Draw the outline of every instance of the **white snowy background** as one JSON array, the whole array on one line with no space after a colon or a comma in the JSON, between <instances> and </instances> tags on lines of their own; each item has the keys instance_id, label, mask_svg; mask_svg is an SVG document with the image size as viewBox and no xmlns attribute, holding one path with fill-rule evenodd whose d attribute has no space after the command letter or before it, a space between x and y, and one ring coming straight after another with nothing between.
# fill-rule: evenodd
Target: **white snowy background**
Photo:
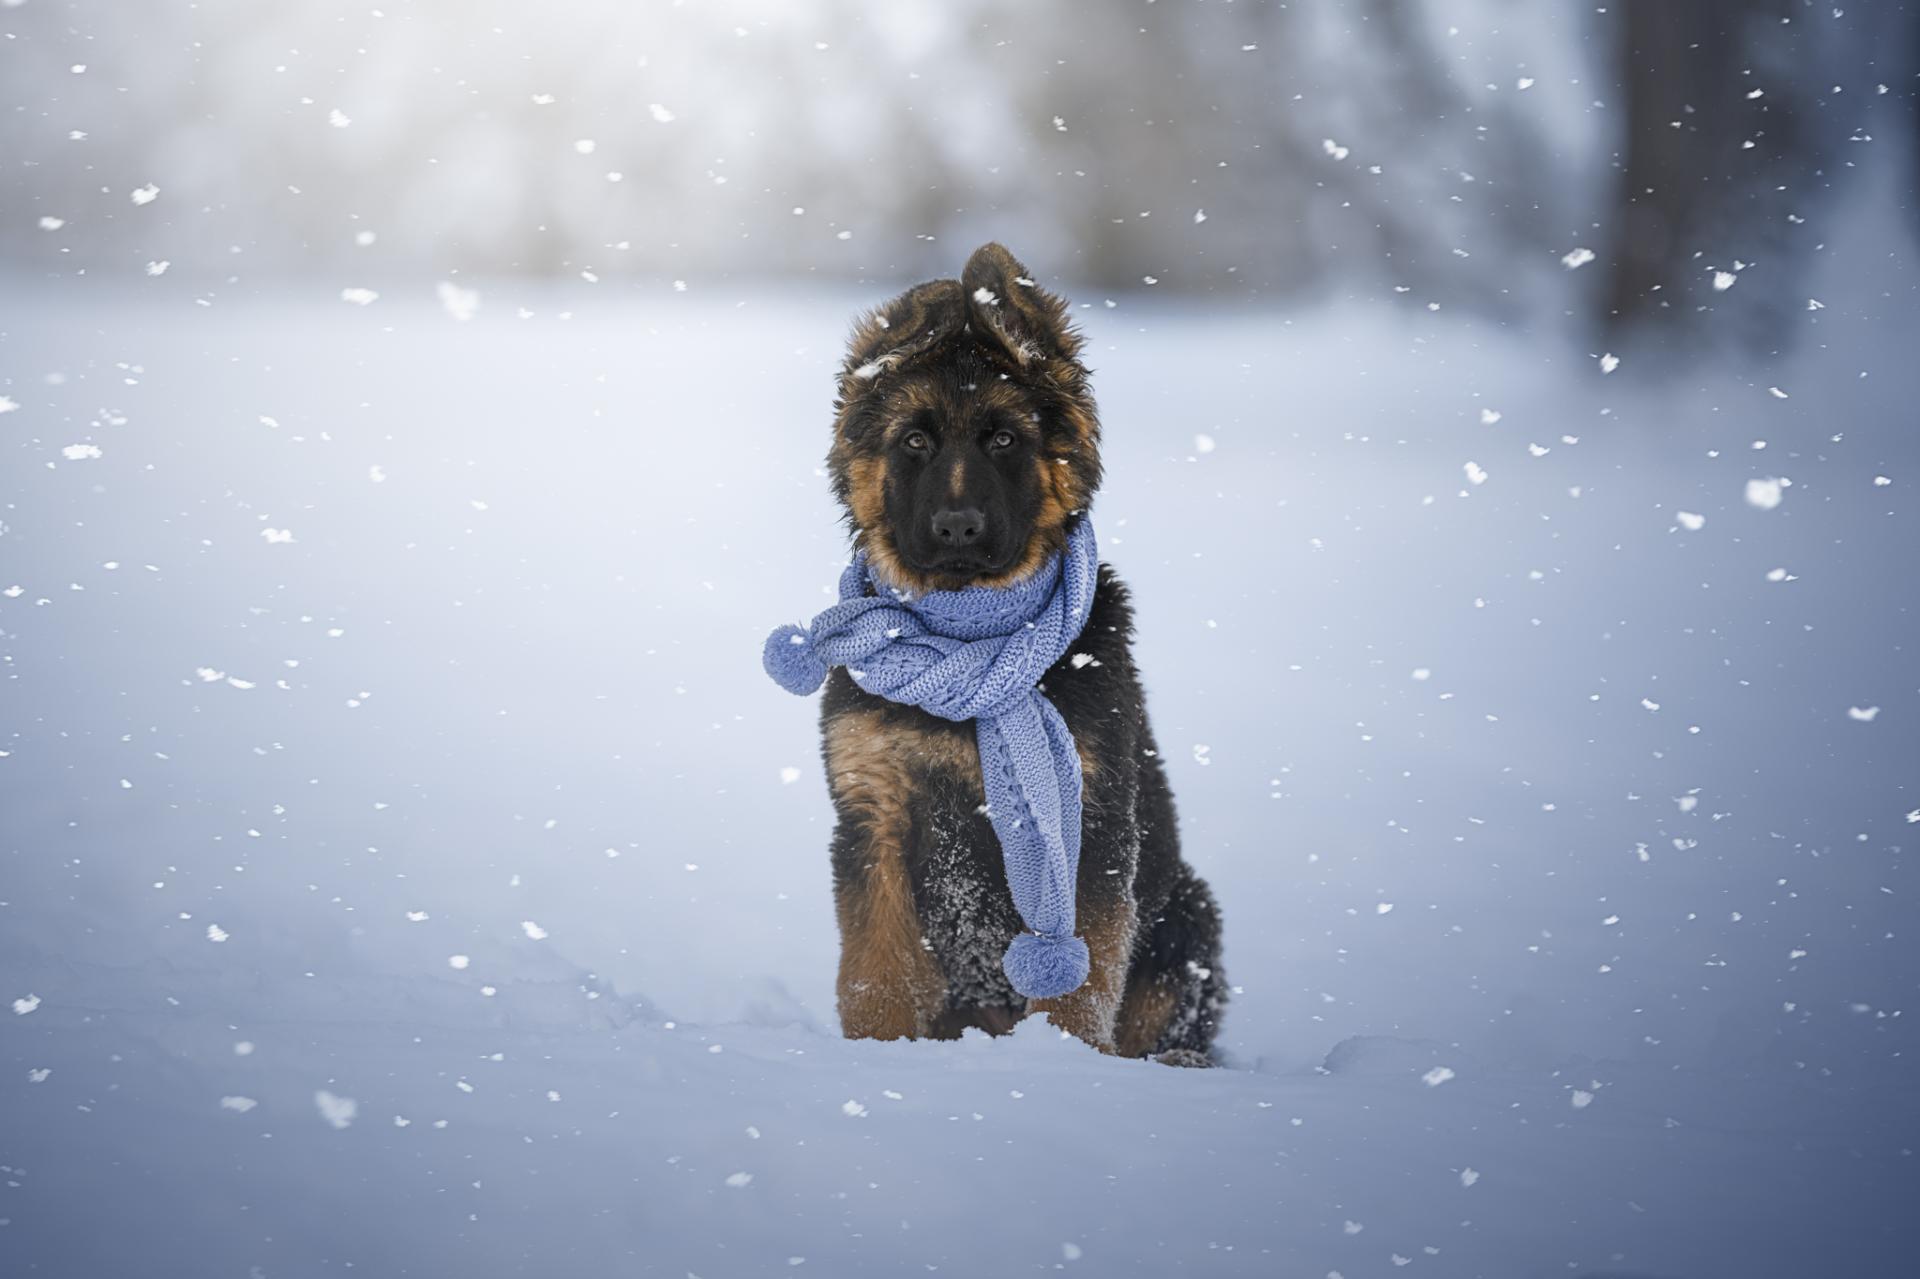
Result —
<instances>
[{"instance_id":1,"label":"white snowy background","mask_svg":"<svg viewBox=\"0 0 1920 1279\"><path fill-rule=\"evenodd\" d=\"M1845 143L1792 217L1694 245L1685 328L1610 329L1595 281L1614 266L1621 93L1607 78L1615 12L1558 24L1520 3L1327 6L1296 20L1253 5L1077 5L1028 25L1018 6L170 5L6 3L0 19L0 1099L0 1273L27 1275L781 1275L1715 1276L1902 1275L1920 1268L1914 844L1920 821L1920 437L1912 30L1795 4L1755 10L1811 29L1820 58L1754 76L1830 81ZM994 237L1077 303L1107 434L1101 550L1136 590L1141 660L1191 859L1222 899L1232 1000L1213 1072L1107 1059L1041 1025L944 1044L841 1041L816 713L760 674L763 634L826 603L846 549L822 472L835 367L849 317ZM1380 90L1412 79L1370 41L1397 13L1453 104L1429 130Z\"/></svg>"}]
</instances>

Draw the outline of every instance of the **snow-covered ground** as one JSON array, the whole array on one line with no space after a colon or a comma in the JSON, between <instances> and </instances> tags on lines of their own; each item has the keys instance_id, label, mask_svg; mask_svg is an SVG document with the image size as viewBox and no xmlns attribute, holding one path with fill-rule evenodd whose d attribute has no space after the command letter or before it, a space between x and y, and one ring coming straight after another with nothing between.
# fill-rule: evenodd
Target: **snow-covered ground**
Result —
<instances>
[{"instance_id":1,"label":"snow-covered ground","mask_svg":"<svg viewBox=\"0 0 1920 1279\"><path fill-rule=\"evenodd\" d=\"M478 315L456 321L427 282L387 281L364 307L337 290L13 284L1 327L0 629L0 1270L30 1275L1000 1275L1060 1268L1101 1275L1896 1275L1918 1265L1912 846L1920 815L1914 285L1911 240L1871 237L1817 282L1799 348L1768 363L1670 369L1479 321L1348 303L1284 314L1087 298L1110 481L1095 510L1105 554L1137 589L1143 664L1191 858L1223 900L1233 1002L1217 1072L1108 1060L1033 1023L998 1042L848 1044L834 1033L826 801L813 713L759 674L761 637L826 601L845 547L821 474L837 345L861 296L738 289L644 298L586 285L481 284Z\"/></svg>"}]
</instances>

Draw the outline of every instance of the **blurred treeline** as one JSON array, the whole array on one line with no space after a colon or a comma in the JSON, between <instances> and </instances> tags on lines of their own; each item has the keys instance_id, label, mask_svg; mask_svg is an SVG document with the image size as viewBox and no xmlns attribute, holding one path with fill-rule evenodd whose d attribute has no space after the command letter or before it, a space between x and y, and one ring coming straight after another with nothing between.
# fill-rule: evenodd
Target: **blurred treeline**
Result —
<instances>
[{"instance_id":1,"label":"blurred treeline","mask_svg":"<svg viewBox=\"0 0 1920 1279\"><path fill-rule=\"evenodd\" d=\"M967 0L949 3L392 0L349 6L317 0L0 0L0 271L12 276L146 275L149 262L195 280L314 276L343 287L413 276L588 275L604 285L667 289L764 278L897 279L950 273L975 240L1003 237L1049 277L1105 290L1140 288L1278 302L1305 296L1380 295L1415 305L1510 307L1540 291L1604 327L1686 319L1713 302L1713 272L1759 262L1778 305L1744 307L1748 340L1767 343L1854 167L1897 169L1904 200L1914 209L1920 18L1893 0L1636 0L1600 6L1517 0L1236 0Z\"/></svg>"}]
</instances>

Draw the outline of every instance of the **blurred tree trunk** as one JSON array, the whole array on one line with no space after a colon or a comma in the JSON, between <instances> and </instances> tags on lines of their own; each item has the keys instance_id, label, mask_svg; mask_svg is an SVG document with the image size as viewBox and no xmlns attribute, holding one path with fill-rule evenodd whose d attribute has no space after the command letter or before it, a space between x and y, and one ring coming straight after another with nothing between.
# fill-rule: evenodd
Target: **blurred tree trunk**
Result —
<instances>
[{"instance_id":1,"label":"blurred tree trunk","mask_svg":"<svg viewBox=\"0 0 1920 1279\"><path fill-rule=\"evenodd\" d=\"M1701 29L1714 24L1712 8L1631 0L1626 5L1621 82L1625 93L1627 122L1613 253L1605 306L1610 330L1641 325L1670 307L1675 295L1659 296L1678 274L1710 197L1699 176L1682 176L1698 166L1698 158L1724 146L1730 130L1723 105L1731 88L1736 54L1727 41ZM1694 105L1696 96L1708 106L1704 113Z\"/></svg>"},{"instance_id":2,"label":"blurred tree trunk","mask_svg":"<svg viewBox=\"0 0 1920 1279\"><path fill-rule=\"evenodd\" d=\"M1602 328L1617 343L1633 334L1685 348L1709 338L1770 350L1787 335L1807 261L1831 228L1824 218L1818 230L1808 223L1827 203L1850 140L1862 142L1874 86L1859 77L1911 38L1910 16L1883 9L1855 16L1793 0L1745 0L1741 3L1674 3L1669 0L1625 0L1620 81L1627 112Z\"/></svg>"},{"instance_id":3,"label":"blurred tree trunk","mask_svg":"<svg viewBox=\"0 0 1920 1279\"><path fill-rule=\"evenodd\" d=\"M1906 100L1906 122L1909 132L1910 163L1906 199L1908 213L1912 216L1916 235L1920 235L1920 5L1909 15L1905 38L1906 58L1903 68L1905 74L1898 81L1896 89Z\"/></svg>"},{"instance_id":4,"label":"blurred tree trunk","mask_svg":"<svg viewBox=\"0 0 1920 1279\"><path fill-rule=\"evenodd\" d=\"M1783 192L1767 190L1769 161L1794 163L1796 142L1792 105L1785 97L1748 99L1754 88L1788 94L1788 86L1755 84L1749 30L1755 19L1778 22L1792 6L1787 0L1765 0L1739 5L1630 0L1625 4L1622 76L1627 123L1606 300L1606 327L1611 336L1635 329L1688 330L1712 287L1701 254L1725 250L1714 266L1731 271L1735 258L1753 259L1760 255L1738 245L1742 231L1763 218L1785 218ZM1741 145L1765 134L1752 148Z\"/></svg>"}]
</instances>

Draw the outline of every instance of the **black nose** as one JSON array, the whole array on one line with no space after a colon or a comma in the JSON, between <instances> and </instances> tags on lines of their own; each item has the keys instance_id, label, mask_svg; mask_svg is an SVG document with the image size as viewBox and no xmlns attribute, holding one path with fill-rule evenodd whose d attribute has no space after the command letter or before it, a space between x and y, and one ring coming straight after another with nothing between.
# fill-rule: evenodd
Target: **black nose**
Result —
<instances>
[{"instance_id":1,"label":"black nose","mask_svg":"<svg viewBox=\"0 0 1920 1279\"><path fill-rule=\"evenodd\" d=\"M935 537L943 546L963 546L974 542L980 538L985 530L985 517L979 510L970 508L959 510L943 510L933 516L932 526Z\"/></svg>"}]
</instances>

